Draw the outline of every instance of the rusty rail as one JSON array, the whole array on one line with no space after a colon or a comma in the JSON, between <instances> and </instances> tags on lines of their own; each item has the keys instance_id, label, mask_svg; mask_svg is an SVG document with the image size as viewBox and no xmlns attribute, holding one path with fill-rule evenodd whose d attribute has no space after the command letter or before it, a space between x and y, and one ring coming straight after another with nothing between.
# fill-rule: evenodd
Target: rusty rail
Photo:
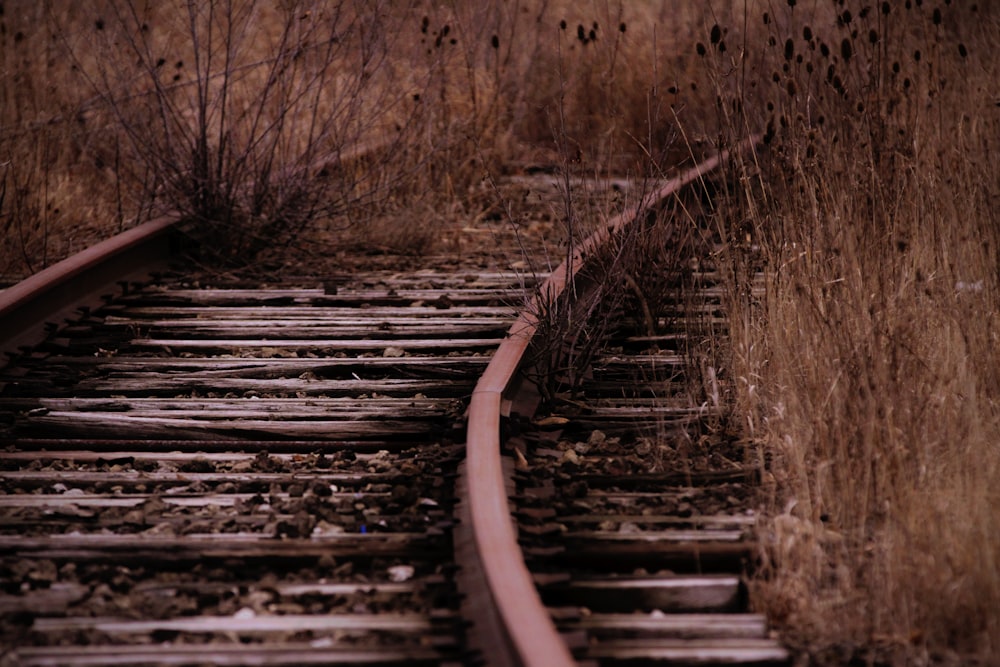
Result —
<instances>
[{"instance_id":1,"label":"rusty rail","mask_svg":"<svg viewBox=\"0 0 1000 667\"><path fill-rule=\"evenodd\" d=\"M732 151L726 150L668 181L638 204L618 215L580 244L574 254L555 269L522 311L497 350L474 391L468 411L466 468L468 495L466 499L470 536L476 560L476 573L486 587L487 602L477 601L474 607L488 607L486 624L492 623L491 636L485 639L483 630L479 630L480 643L489 645L488 661L494 664L519 665L530 667L556 667L575 664L567 644L560 636L537 591L519 548L508 504L501 452L501 418L509 415L512 398L519 383L518 374L529 346L538 329L540 307L558 298L595 250L605 244L645 211L720 166ZM752 137L732 150L745 150L756 142ZM497 627L502 631L502 637L495 637ZM497 649L505 651L507 655L497 655Z\"/></svg>"},{"instance_id":2,"label":"rusty rail","mask_svg":"<svg viewBox=\"0 0 1000 667\"><path fill-rule=\"evenodd\" d=\"M143 279L165 266L170 258L177 254L181 245L179 228L185 217L182 212L173 211L101 242L29 277L5 290L0 290L0 368L6 365L9 356L16 353L20 347L40 343L46 334L46 324L57 324L82 306L99 306L99 298L111 288L124 281ZM312 177L323 177L324 172L344 168L392 148L393 140L383 139L323 155L304 167L288 169L282 174L287 177L296 171L308 171Z\"/></svg>"},{"instance_id":3,"label":"rusty rail","mask_svg":"<svg viewBox=\"0 0 1000 667\"><path fill-rule=\"evenodd\" d=\"M141 278L162 267L177 250L177 230L180 220L176 217L162 217L135 227L80 252L0 292L0 353L16 353L19 347L41 341L48 323L57 323L82 305L94 305L101 295L117 283ZM5 355L0 357L0 368L7 363Z\"/></svg>"},{"instance_id":4,"label":"rusty rail","mask_svg":"<svg viewBox=\"0 0 1000 667\"><path fill-rule=\"evenodd\" d=\"M508 504L501 452L501 419L508 416L526 352L538 330L540 306L559 297L591 255L646 210L717 168L730 154L728 150L665 182L638 204L621 213L585 241L550 276L514 322L474 390L468 412L466 476L468 491L465 501L475 568L484 586L484 612L494 619L491 647L502 646L503 654L491 651L486 657L490 663L546 667L575 664L570 652L543 605L519 549ZM167 216L136 227L57 264L0 293L0 352L17 352L18 346L43 339L47 322L57 322L85 302L95 300L117 283L151 273L177 252L179 219ZM733 150L744 150L754 142L751 138Z\"/></svg>"}]
</instances>

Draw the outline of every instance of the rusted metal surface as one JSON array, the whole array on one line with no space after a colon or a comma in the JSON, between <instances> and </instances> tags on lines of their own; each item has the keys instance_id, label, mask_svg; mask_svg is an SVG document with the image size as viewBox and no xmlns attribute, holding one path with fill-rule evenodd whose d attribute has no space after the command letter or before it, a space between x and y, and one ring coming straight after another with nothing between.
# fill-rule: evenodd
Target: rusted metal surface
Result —
<instances>
[{"instance_id":1,"label":"rusted metal surface","mask_svg":"<svg viewBox=\"0 0 1000 667\"><path fill-rule=\"evenodd\" d=\"M728 158L730 151L725 151L665 183L637 205L612 219L607 225L581 243L572 256L554 270L516 320L475 388L468 412L467 452L469 528L488 598L495 607L494 614L502 619L510 655L497 663L545 667L575 664L569 648L542 602L519 548L508 502L501 450L501 421L514 398L513 392L519 384L517 374L524 361L525 354L539 327L538 314L544 305L557 300L584 265L586 260L643 212L714 170ZM735 149L743 151L754 144L753 138Z\"/></svg>"},{"instance_id":2,"label":"rusted metal surface","mask_svg":"<svg viewBox=\"0 0 1000 667\"><path fill-rule=\"evenodd\" d=\"M61 324L64 318L82 307L92 307L100 303L100 297L114 291L116 285L143 279L164 266L175 254L179 245L178 229L182 223L182 215L175 213L166 215L133 228L84 250L0 292L0 368L5 365L10 355L17 352L19 348L37 343L45 337L48 326ZM321 156L308 166L288 169L281 176L290 177L297 171L306 171L313 178L329 178L334 171L350 169L367 160L381 159L395 144L391 139L380 139Z\"/></svg>"},{"instance_id":3,"label":"rusted metal surface","mask_svg":"<svg viewBox=\"0 0 1000 667\"><path fill-rule=\"evenodd\" d=\"M21 346L38 342L44 337L46 323L59 324L64 316L83 306L92 305L115 284L145 276L165 264L177 246L173 235L179 223L177 218L165 217L138 226L68 258L0 292L0 368L8 361L5 353L14 353Z\"/></svg>"}]
</instances>

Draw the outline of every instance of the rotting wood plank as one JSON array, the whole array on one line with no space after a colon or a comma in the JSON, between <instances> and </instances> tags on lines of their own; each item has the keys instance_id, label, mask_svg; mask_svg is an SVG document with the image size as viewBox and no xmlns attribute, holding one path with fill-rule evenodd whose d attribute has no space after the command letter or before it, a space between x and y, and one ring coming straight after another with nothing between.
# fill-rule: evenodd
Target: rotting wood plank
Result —
<instances>
[{"instance_id":1,"label":"rotting wood plank","mask_svg":"<svg viewBox=\"0 0 1000 667\"><path fill-rule=\"evenodd\" d=\"M33 471L0 471L0 479L23 486L60 483L71 485L130 485L185 486L195 484L226 483L268 485L274 483L318 482L341 485L390 484L409 479L410 475L400 472L382 473L360 472L284 472L276 473L254 472L182 472L104 471Z\"/></svg>"},{"instance_id":2,"label":"rotting wood plank","mask_svg":"<svg viewBox=\"0 0 1000 667\"><path fill-rule=\"evenodd\" d=\"M674 498L680 499L690 497L706 487L696 484L701 480L693 479L684 481L693 483L693 485L682 483L675 486L649 491L622 490L613 486L603 489L588 489L586 498L589 500L606 502L616 504L625 507L632 507L645 500L654 500ZM704 486L709 486L715 482L709 482Z\"/></svg>"},{"instance_id":3,"label":"rotting wood plank","mask_svg":"<svg viewBox=\"0 0 1000 667\"><path fill-rule=\"evenodd\" d=\"M646 370L662 366L669 367L683 367L687 365L689 360L683 356L673 353L665 353L661 354L649 354L629 356L613 355L607 355L597 358L590 366L595 370L624 370L639 369Z\"/></svg>"},{"instance_id":4,"label":"rotting wood plank","mask_svg":"<svg viewBox=\"0 0 1000 667\"><path fill-rule=\"evenodd\" d=\"M64 507L78 506L84 508L138 507L149 501L155 500L169 506L198 508L213 506L221 508L232 507L251 500L261 494L257 493L227 493L223 494L207 493L190 494L186 493L171 494L151 493L126 493L115 496L83 493L70 495L38 494L16 494L0 495L0 507L15 508ZM333 492L328 496L322 496L325 501L374 499L379 500L390 497L390 492L353 491ZM281 492L268 493L268 498L280 501L288 501L294 499L290 494Z\"/></svg>"},{"instance_id":5,"label":"rotting wood plank","mask_svg":"<svg viewBox=\"0 0 1000 667\"><path fill-rule=\"evenodd\" d=\"M411 328L415 330L432 329L439 327L461 328L466 327L500 327L507 321L507 317L474 317L454 310L449 317L440 317L441 311L436 311L435 316L419 317L378 317L370 313L363 317L356 316L357 310L352 310L353 317L342 316L334 317L316 315L313 309L304 310L302 317L283 317L267 309L256 313L256 317L246 315L239 317L218 317L209 310L206 316L192 317L177 317L185 313L173 311L171 319L159 318L141 318L110 315L96 321L73 325L80 328L93 325L107 327L124 327L133 326L175 328L230 327L240 328L251 327L272 327L280 329L288 327L371 328Z\"/></svg>"},{"instance_id":6,"label":"rotting wood plank","mask_svg":"<svg viewBox=\"0 0 1000 667\"><path fill-rule=\"evenodd\" d=\"M157 463L181 463L199 459L214 463L244 463L258 460L260 454L237 451L232 447L222 452L176 451L124 450L92 450L86 448L87 443L95 441L84 439L75 441L79 449L50 449L42 451L24 450L0 450L0 460L30 462L61 461L71 461L78 464L131 465L138 461L153 461ZM268 454L268 458L286 464L301 463L319 455L315 450L292 453L275 452ZM364 462L384 456L378 452L366 451L353 452L357 461ZM434 452L443 455L460 455L461 444L435 448ZM405 461L407 453L420 454L423 448L415 447L398 455ZM122 440L104 441L108 444L127 444ZM192 441L161 441L187 445ZM70 444L74 441L62 440L58 444ZM305 441L316 444L330 444ZM149 441L143 440L137 442L144 443Z\"/></svg>"},{"instance_id":7,"label":"rotting wood plank","mask_svg":"<svg viewBox=\"0 0 1000 667\"><path fill-rule=\"evenodd\" d=\"M386 596L415 594L431 588L447 585L447 579L440 575L427 575L404 582L366 581L289 583L269 582L265 586L283 597L293 598L303 596L320 595L324 596L347 595L360 592L370 595L376 594ZM139 582L131 589L137 593L151 593L172 594L186 592L206 593L231 591L234 586L249 589L260 586L262 582L252 581L216 583L203 581L184 583L162 583L154 582Z\"/></svg>"},{"instance_id":8,"label":"rotting wood plank","mask_svg":"<svg viewBox=\"0 0 1000 667\"><path fill-rule=\"evenodd\" d=\"M144 356L140 357L119 356L109 357L67 357L54 355L29 364L42 370L54 367L95 367L106 372L135 372L148 369L158 372L170 371L235 373L254 370L271 371L276 375L292 373L297 375L307 370L319 375L344 367L355 369L359 367L387 367L391 369L430 366L460 367L467 366L477 368L488 364L489 358L482 356L408 356L392 358L380 356L360 357L263 358L253 357L185 357L177 358Z\"/></svg>"},{"instance_id":9,"label":"rotting wood plank","mask_svg":"<svg viewBox=\"0 0 1000 667\"><path fill-rule=\"evenodd\" d=\"M682 543L665 541L606 541L572 540L557 547L545 548L527 546L524 550L527 557L531 559L541 558L554 565L601 570L605 568L619 570L623 567L667 568L679 572L711 572L739 570L752 562L758 551L754 541Z\"/></svg>"},{"instance_id":10,"label":"rotting wood plank","mask_svg":"<svg viewBox=\"0 0 1000 667\"><path fill-rule=\"evenodd\" d=\"M603 423L614 423L620 421L626 421L637 424L649 418L663 417L668 420L680 418L712 416L718 414L718 410L708 406L669 405L665 398L656 405L642 405L636 406L622 405L610 406L582 403L584 417L573 417L573 421L583 425L583 430L591 426L590 421L599 420Z\"/></svg>"},{"instance_id":11,"label":"rotting wood plank","mask_svg":"<svg viewBox=\"0 0 1000 667\"><path fill-rule=\"evenodd\" d=\"M576 399L566 400L567 405L580 408L585 413L592 410L602 410L606 408L624 408L640 410L654 410L661 407L671 409L678 407L690 410L690 396L685 394L669 396L654 397L639 397L635 398L618 396L594 397L583 396Z\"/></svg>"},{"instance_id":12,"label":"rotting wood plank","mask_svg":"<svg viewBox=\"0 0 1000 667\"><path fill-rule=\"evenodd\" d=\"M196 303L214 304L220 301L237 299L270 302L290 299L300 301L319 299L330 301L388 297L404 300L423 299L432 301L442 296L453 298L480 298L485 296L495 298L498 294L498 287L494 285L433 288L408 286L360 287L341 285L335 291L318 288L216 288L208 287L195 289L171 287L162 288L152 287L118 297L116 301L126 303L164 297L181 299Z\"/></svg>"},{"instance_id":13,"label":"rotting wood plank","mask_svg":"<svg viewBox=\"0 0 1000 667\"><path fill-rule=\"evenodd\" d=\"M97 420L104 419L111 430L124 425L134 425L138 427L188 427L205 426L210 429L225 426L276 429L288 426L290 435L297 431L305 432L326 428L345 433L355 431L360 433L377 434L380 426L386 435L404 432L407 427L422 433L449 427L443 420L446 412L404 407L352 411L348 409L336 411L319 407L309 410L290 406L289 410L241 408L187 409L178 404L165 409L112 409L91 408L80 410L50 408L47 413L23 417L22 426L53 426L81 418L91 425ZM390 425L390 421L400 425Z\"/></svg>"},{"instance_id":14,"label":"rotting wood plank","mask_svg":"<svg viewBox=\"0 0 1000 667\"><path fill-rule=\"evenodd\" d=\"M280 338L191 340L177 339L137 338L125 342L128 347L139 349L148 348L170 348L175 350L206 349L274 348L288 350L305 348L332 351L383 351L388 348L397 348L406 352L412 350L443 350L492 349L498 343L498 338L400 339L366 339L362 340L316 339L284 339Z\"/></svg>"},{"instance_id":15,"label":"rotting wood plank","mask_svg":"<svg viewBox=\"0 0 1000 667\"><path fill-rule=\"evenodd\" d=\"M424 533L348 533L306 538L290 538L279 540L260 534L191 534L180 537L140 533L132 535L55 535L43 537L4 536L0 543L0 557L45 558L56 560L114 560L133 562L181 562L194 560L235 558L248 559L307 559L323 557L375 558L392 556L423 557L451 548L444 541L430 539Z\"/></svg>"},{"instance_id":16,"label":"rotting wood plank","mask_svg":"<svg viewBox=\"0 0 1000 667\"><path fill-rule=\"evenodd\" d=\"M785 665L789 659L789 653L777 641L768 639L733 639L710 638L706 639L618 639L601 641L588 646L586 653L588 658L624 661L639 660L647 664L653 660L667 664L758 665Z\"/></svg>"},{"instance_id":17,"label":"rotting wood plank","mask_svg":"<svg viewBox=\"0 0 1000 667\"><path fill-rule=\"evenodd\" d=\"M71 664L77 667L111 667L153 664L164 666L189 666L193 664L209 664L217 666L234 666L255 665L261 667L319 665L352 665L405 663L412 665L440 665L445 656L438 650L422 646L408 646L400 648L357 648L338 645L328 646L305 642L283 642L279 644L234 644L230 642L211 642L197 644L143 645L61 646L18 648L14 654L22 667L53 667Z\"/></svg>"},{"instance_id":18,"label":"rotting wood plank","mask_svg":"<svg viewBox=\"0 0 1000 667\"><path fill-rule=\"evenodd\" d=\"M670 430L676 430L686 425L697 424L703 419L719 413L715 411L707 410L685 414L672 414L666 413L656 414L644 413L610 415L606 416L601 414L574 417L572 421L563 431L568 434L577 433L584 434L599 430L609 435L623 432L650 433L660 432Z\"/></svg>"},{"instance_id":19,"label":"rotting wood plank","mask_svg":"<svg viewBox=\"0 0 1000 667\"><path fill-rule=\"evenodd\" d=\"M639 525L687 525L710 526L754 526L757 522L757 517L750 515L714 515L704 516L694 515L687 517L663 514L610 514L595 513L578 515L563 515L558 518L559 523L568 524L592 524L608 522L619 523L633 523Z\"/></svg>"},{"instance_id":20,"label":"rotting wood plank","mask_svg":"<svg viewBox=\"0 0 1000 667\"><path fill-rule=\"evenodd\" d=\"M315 278L309 283L296 284L292 281L282 278L279 284L273 284L220 282L210 285L180 281L167 280L160 283L147 285L145 291L156 293L177 292L192 292L237 293L248 294L271 292L283 296L332 295L373 292L393 292L401 290L432 291L438 293L456 291L478 291L491 290L495 292L514 289L522 291L527 283L515 276L509 276L505 279L488 278L481 281L462 281L442 276L434 279L422 279L416 280L371 278L371 274L365 272L343 279L325 277L320 281Z\"/></svg>"},{"instance_id":21,"label":"rotting wood plank","mask_svg":"<svg viewBox=\"0 0 1000 667\"><path fill-rule=\"evenodd\" d=\"M306 381L346 379L379 379L391 374L398 379L468 382L470 375L485 366L489 357L378 357L341 359L321 360L317 359L251 358L242 360L209 358L187 359L191 363L160 357L132 358L125 364L84 363L73 366L52 366L41 368L27 376L7 376L8 396L37 396L52 392L65 395L65 389L82 381L105 378L169 380L184 376L208 383L214 378L258 380L298 379Z\"/></svg>"},{"instance_id":22,"label":"rotting wood plank","mask_svg":"<svg viewBox=\"0 0 1000 667\"><path fill-rule=\"evenodd\" d=\"M137 440L133 437L119 439L58 437L41 438L21 436L14 439L8 434L5 438L0 433L0 442L41 457L49 450L57 450L74 446L97 452L115 452L125 449L141 447L147 455L151 453L184 452L191 454L200 454L229 452L235 449L244 452L299 455L315 453L331 454L342 451L358 453L384 451L395 452L411 449L427 442L425 437L401 438L390 440L284 440L244 438L237 441L220 438L207 438L203 432L197 439L147 439ZM0 452L1 460L5 453Z\"/></svg>"},{"instance_id":23,"label":"rotting wood plank","mask_svg":"<svg viewBox=\"0 0 1000 667\"><path fill-rule=\"evenodd\" d=\"M452 290L448 291L403 289L325 293L321 290L187 290L145 291L120 297L117 301L127 305L184 307L189 306L270 306L284 307L307 305L318 307L373 306L394 306L405 305L446 309L454 307L482 306L499 307L506 305L505 298L509 300L513 296L491 288L474 290Z\"/></svg>"},{"instance_id":24,"label":"rotting wood plank","mask_svg":"<svg viewBox=\"0 0 1000 667\"><path fill-rule=\"evenodd\" d=\"M610 352L606 349L601 351L591 364L592 368L600 368L606 364L618 364L628 366L642 366L646 364L680 365L684 366L689 364L690 360L687 356L670 351L666 351L630 354L624 354L620 351Z\"/></svg>"},{"instance_id":25,"label":"rotting wood plank","mask_svg":"<svg viewBox=\"0 0 1000 667\"><path fill-rule=\"evenodd\" d=\"M747 539L747 532L743 530L733 530L712 528L698 529L672 529L664 528L650 531L634 530L620 532L598 531L571 531L563 533L560 538L574 544L583 542L594 543L644 544L655 545L670 543L739 542Z\"/></svg>"},{"instance_id":26,"label":"rotting wood plank","mask_svg":"<svg viewBox=\"0 0 1000 667\"><path fill-rule=\"evenodd\" d=\"M658 610L672 614L691 611L708 612L732 611L738 608L742 598L742 586L740 577L728 574L710 575L631 576L597 577L575 578L571 581L544 586L542 592L547 604L562 606L570 605L587 607L590 611L603 613Z\"/></svg>"},{"instance_id":27,"label":"rotting wood plank","mask_svg":"<svg viewBox=\"0 0 1000 667\"><path fill-rule=\"evenodd\" d=\"M140 621L109 617L84 617L36 618L31 629L37 632L51 633L88 629L112 635L121 634L143 634L158 631L167 631L191 633L260 633L345 630L350 631L384 631L413 633L430 631L434 625L425 615L409 613L353 614L327 614L318 615L304 614L270 615L263 614L247 617L203 615L191 618L178 618ZM447 621L446 617L439 617L442 622Z\"/></svg>"},{"instance_id":28,"label":"rotting wood plank","mask_svg":"<svg viewBox=\"0 0 1000 667\"><path fill-rule=\"evenodd\" d=\"M126 515L108 516L89 508L69 506L61 509L45 509L42 516L0 517L0 525L5 529L12 529L50 532L55 529L65 531L69 530L79 532L84 525L93 530L118 529L124 527L135 529L139 527L143 529L165 526L177 534L182 534L205 518L186 515L176 515L149 517L134 519ZM227 525L236 526L241 530L256 529L268 530L267 536L275 537L278 531L278 522L285 522L293 526L298 518L292 514L249 515L233 512L228 515L220 513L218 518L225 519Z\"/></svg>"},{"instance_id":29,"label":"rotting wood plank","mask_svg":"<svg viewBox=\"0 0 1000 667\"><path fill-rule=\"evenodd\" d=\"M375 337L387 340L404 339L419 336L430 339L464 337L472 338L490 335L502 336L506 330L503 322L492 322L485 324L474 324L463 321L447 324L421 324L394 325L376 321L357 326L328 321L316 322L288 321L264 322L209 322L200 320L188 323L164 325L155 324L141 325L134 323L119 325L77 325L64 327L60 331L60 337L71 339L86 339L101 335L115 335L115 331L130 331L137 326L148 330L159 338L199 339L239 335L254 339L279 339L286 336L297 339L321 338L358 339L368 337Z\"/></svg>"},{"instance_id":30,"label":"rotting wood plank","mask_svg":"<svg viewBox=\"0 0 1000 667\"><path fill-rule=\"evenodd\" d=\"M294 396L300 393L307 396L344 397L355 397L363 395L374 395L412 397L417 395L436 397L458 397L467 395L471 389L465 384L445 383L434 380L391 379L325 380L315 380L292 378L232 378L217 376L207 378L180 375L144 379L138 378L85 379L69 389L69 393L83 396L89 393L102 393L120 395L155 395L197 392L240 392L245 396L249 391L261 394L286 393Z\"/></svg>"},{"instance_id":31,"label":"rotting wood plank","mask_svg":"<svg viewBox=\"0 0 1000 667\"><path fill-rule=\"evenodd\" d=\"M667 333L652 335L631 335L615 339L617 344L628 346L651 345L656 345L663 344L669 349L673 349L677 347L678 343L682 343L690 338L690 335L686 333L669 332ZM728 320L719 318L718 321L713 321L712 325L724 326L728 324ZM697 320L697 323L702 324L705 320Z\"/></svg>"},{"instance_id":32,"label":"rotting wood plank","mask_svg":"<svg viewBox=\"0 0 1000 667\"><path fill-rule=\"evenodd\" d=\"M663 638L688 639L702 638L719 639L766 639L768 631L765 617L758 614L695 614L673 613L617 614L595 613L561 625L567 628L580 629L606 636L617 631L626 632L632 635L651 635Z\"/></svg>"},{"instance_id":33,"label":"rotting wood plank","mask_svg":"<svg viewBox=\"0 0 1000 667\"><path fill-rule=\"evenodd\" d=\"M55 434L63 435L78 434L106 438L132 438L145 436L150 438L203 437L209 434L236 442L248 436L292 439L339 440L344 438L357 439L377 439L433 435L444 435L448 429L434 423L390 420L288 421L234 418L214 419L195 419L122 416L118 413L67 412L51 414L30 418L18 424L18 432L30 435Z\"/></svg>"},{"instance_id":34,"label":"rotting wood plank","mask_svg":"<svg viewBox=\"0 0 1000 667\"><path fill-rule=\"evenodd\" d=\"M392 306L340 307L303 305L295 306L218 306L214 307L188 306L183 308L158 306L124 305L116 302L104 307L100 312L112 317L130 317L142 322L150 318L162 317L177 318L210 318L218 320L252 318L266 313L275 317L289 319L299 317L310 318L344 318L359 319L362 313L366 319L380 320L387 318L458 320L469 318L510 318L513 312L512 306L464 306L460 308L444 309L432 306Z\"/></svg>"},{"instance_id":35,"label":"rotting wood plank","mask_svg":"<svg viewBox=\"0 0 1000 667\"><path fill-rule=\"evenodd\" d=\"M0 399L0 407L12 410L49 410L48 415L75 412L116 414L132 417L169 417L193 419L198 418L212 420L266 418L280 421L318 419L325 421L379 419L388 417L426 422L440 419L451 412L458 412L461 404L454 399L427 399L401 398L391 399L315 398L302 399L242 398L127 398L44 397L28 398Z\"/></svg>"}]
</instances>

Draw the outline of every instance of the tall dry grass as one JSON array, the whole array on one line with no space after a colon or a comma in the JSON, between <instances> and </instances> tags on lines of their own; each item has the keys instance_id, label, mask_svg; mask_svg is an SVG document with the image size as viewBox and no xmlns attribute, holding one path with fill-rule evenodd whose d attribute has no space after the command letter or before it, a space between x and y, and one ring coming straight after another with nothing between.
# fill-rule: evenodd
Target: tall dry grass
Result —
<instances>
[{"instance_id":1,"label":"tall dry grass","mask_svg":"<svg viewBox=\"0 0 1000 667\"><path fill-rule=\"evenodd\" d=\"M202 3L107 0L88 4L7 0L1 16L0 181L7 185L0 213L4 233L0 273L27 274L87 244L166 209L179 210L207 226L235 232L213 244L240 253L252 246L291 241L318 220L327 228L354 230L357 244L373 243L395 251L433 246L441 226L405 225L414 209L424 217L453 219L481 215L495 195L483 182L484 172L500 174L512 164L557 164L584 174L614 169L640 175L667 165L678 118L692 113L703 90L689 89L693 54L676 46L700 19L698 11L616 2L388 2L376 0L298 0L282 4L220 0ZM354 156L380 146L373 159L310 172L306 167L326 157Z\"/></svg>"},{"instance_id":2,"label":"tall dry grass","mask_svg":"<svg viewBox=\"0 0 1000 667\"><path fill-rule=\"evenodd\" d=\"M717 215L743 223L722 251L732 287L733 375L739 397L737 415L766 456L772 457L772 518L767 525L763 576L754 586L757 602L814 661L824 664L994 664L1000 633L1000 491L1000 347L1000 275L997 152L1000 148L996 47L1000 20L990 4L914 2L760 3L748 7L746 28L706 27L700 48L720 94L718 110L723 135L761 128L766 146L733 174L741 185ZM740 58L725 58L715 46L720 32L739 35ZM759 269L765 277L765 293L757 298L746 289L749 274Z\"/></svg>"},{"instance_id":3,"label":"tall dry grass","mask_svg":"<svg viewBox=\"0 0 1000 667\"><path fill-rule=\"evenodd\" d=\"M0 4L0 277L19 277L39 270L55 260L83 249L110 231L94 232L95 228L120 229L119 218L114 202L114 182L111 165L96 159L93 149L107 139L87 125L85 115L93 97L78 84L65 50L65 44L81 45L87 40L83 30L59 35L47 20L53 3L7 2ZM75 3L59 3L67 19L82 26L90 22L90 11ZM102 218L102 225L94 225L92 219ZM112 193L104 198L93 193Z\"/></svg>"}]
</instances>

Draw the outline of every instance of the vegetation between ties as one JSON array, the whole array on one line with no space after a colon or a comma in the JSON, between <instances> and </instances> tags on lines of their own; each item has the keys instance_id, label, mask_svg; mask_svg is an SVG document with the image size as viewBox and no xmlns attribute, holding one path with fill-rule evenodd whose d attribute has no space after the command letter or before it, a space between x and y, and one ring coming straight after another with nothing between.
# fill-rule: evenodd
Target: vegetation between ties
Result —
<instances>
[{"instance_id":1,"label":"vegetation between ties","mask_svg":"<svg viewBox=\"0 0 1000 667\"><path fill-rule=\"evenodd\" d=\"M583 367L601 339L598 323L630 297L650 323L678 281L637 279L679 271L680 247L711 241L727 294L728 336L711 351L732 422L767 461L764 569L753 585L754 598L807 658L819 663L989 663L1000 634L1000 521L994 511L1000 474L998 311L1000 268L995 155L1000 137L995 41L1000 25L991 3L905 0L752 1L646 5L598 2L396 3L306 0L278 5L251 2L151 3L106 0L93 4L6 2L0 5L0 270L10 276L29 274L99 238L166 210L181 211L232 261L277 244L308 249L334 235L351 252L463 250L476 243L462 231L470 218L499 234L518 234L529 258L506 258L542 273L570 253L585 233L642 196L644 186L602 200L577 183L626 172L636 184L666 177L674 166L762 131L760 149L727 165L728 191L707 214L716 225L709 236L676 201L658 223L620 240L593 278L611 298L573 312L589 322L574 347L540 348L535 361L543 388ZM556 201L532 208L533 191L510 189L504 177L532 164L555 165ZM557 304L542 305L541 319L555 341L574 323Z\"/></svg>"}]
</instances>

